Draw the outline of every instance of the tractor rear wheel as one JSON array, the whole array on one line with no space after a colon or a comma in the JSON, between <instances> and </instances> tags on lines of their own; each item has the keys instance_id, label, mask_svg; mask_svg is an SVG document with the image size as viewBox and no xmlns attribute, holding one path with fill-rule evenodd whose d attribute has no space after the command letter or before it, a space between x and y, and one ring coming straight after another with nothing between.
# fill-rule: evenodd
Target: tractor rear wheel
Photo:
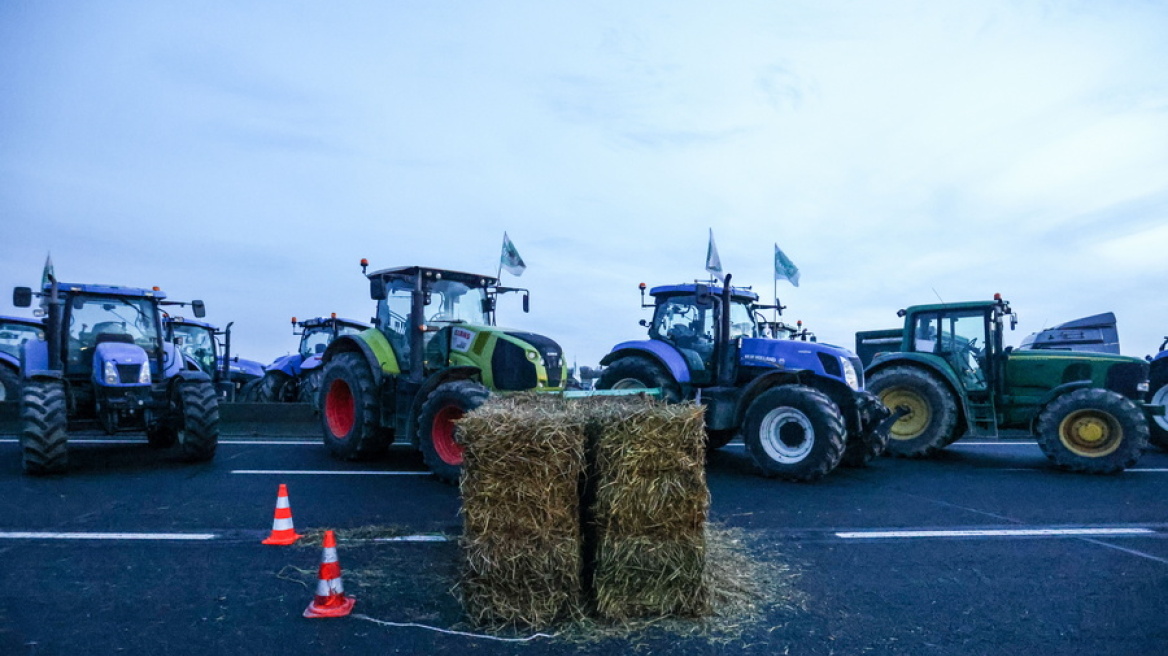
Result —
<instances>
[{"instance_id":1,"label":"tractor rear wheel","mask_svg":"<svg viewBox=\"0 0 1168 656\"><path fill-rule=\"evenodd\" d=\"M180 458L187 462L211 461L216 452L219 435L219 415L218 398L213 384L208 381L178 383L176 391L178 410L181 414L181 428L177 431L176 438L180 452Z\"/></svg>"},{"instance_id":2,"label":"tractor rear wheel","mask_svg":"<svg viewBox=\"0 0 1168 656\"><path fill-rule=\"evenodd\" d=\"M240 388L236 400L238 402L254 403L259 401L258 394L259 387L263 379L261 378L255 378L246 382Z\"/></svg>"},{"instance_id":3,"label":"tractor rear wheel","mask_svg":"<svg viewBox=\"0 0 1168 656\"><path fill-rule=\"evenodd\" d=\"M480 383L470 380L456 380L439 385L427 397L420 410L418 420L418 436L424 461L438 479L456 485L462 468L464 447L458 442L454 421L461 418L468 412L482 405L489 396L489 391Z\"/></svg>"},{"instance_id":4,"label":"tractor rear wheel","mask_svg":"<svg viewBox=\"0 0 1168 656\"><path fill-rule=\"evenodd\" d=\"M30 381L23 385L20 410L23 469L25 474L38 475L62 473L66 471L68 462L67 405L64 384L59 381Z\"/></svg>"},{"instance_id":5,"label":"tractor rear wheel","mask_svg":"<svg viewBox=\"0 0 1168 656\"><path fill-rule=\"evenodd\" d=\"M605 369L596 383L596 389L605 390L660 388L664 399L669 402L681 402L681 388L669 373L663 370L661 366L643 357L627 356L617 360Z\"/></svg>"},{"instance_id":6,"label":"tractor rear wheel","mask_svg":"<svg viewBox=\"0 0 1168 656\"><path fill-rule=\"evenodd\" d=\"M360 353L344 352L336 355L323 367L321 401L321 417L325 446L333 456L347 460L367 459L385 452L392 440L391 433L380 425L380 403L373 374L368 363Z\"/></svg>"},{"instance_id":7,"label":"tractor rear wheel","mask_svg":"<svg viewBox=\"0 0 1168 656\"><path fill-rule=\"evenodd\" d=\"M1119 472L1135 464L1145 449L1148 441L1148 427L1142 412L1135 403L1115 392L1099 388L1078 389L1057 398L1041 411L1038 421L1038 444L1050 460L1059 468L1085 473L1106 474Z\"/></svg>"},{"instance_id":8,"label":"tractor rear wheel","mask_svg":"<svg viewBox=\"0 0 1168 656\"><path fill-rule=\"evenodd\" d=\"M1168 451L1168 414L1164 415L1148 417L1149 437L1149 442L1164 451ZM1168 367L1160 367L1151 375L1151 392L1150 403L1158 405L1168 405ZM1165 362L1160 360L1153 363L1153 368L1157 369L1156 364Z\"/></svg>"},{"instance_id":9,"label":"tractor rear wheel","mask_svg":"<svg viewBox=\"0 0 1168 656\"><path fill-rule=\"evenodd\" d=\"M944 383L925 371L912 367L894 367L874 373L866 388L878 396L883 404L894 412L900 407L907 408L908 412L893 424L889 432L887 451L895 456L917 458L931 456L955 439L958 420L958 408L957 401Z\"/></svg>"},{"instance_id":10,"label":"tractor rear wheel","mask_svg":"<svg viewBox=\"0 0 1168 656\"><path fill-rule=\"evenodd\" d=\"M21 381L18 373L6 366L0 364L0 402L9 401L18 401L20 398Z\"/></svg>"},{"instance_id":11,"label":"tractor rear wheel","mask_svg":"<svg viewBox=\"0 0 1168 656\"><path fill-rule=\"evenodd\" d=\"M766 391L752 401L746 412L743 429L744 441L749 452L766 476L804 482L816 481L837 467L843 454L846 430L844 420L837 405L825 394L812 388L800 385L784 385Z\"/></svg>"},{"instance_id":12,"label":"tractor rear wheel","mask_svg":"<svg viewBox=\"0 0 1168 656\"><path fill-rule=\"evenodd\" d=\"M297 395L297 402L310 404L315 411L319 411L321 382L323 378L323 368L317 368L303 373L300 379Z\"/></svg>"},{"instance_id":13,"label":"tractor rear wheel","mask_svg":"<svg viewBox=\"0 0 1168 656\"><path fill-rule=\"evenodd\" d=\"M262 402L287 402L296 399L293 378L281 371L268 371L262 379L257 390L257 401Z\"/></svg>"}]
</instances>

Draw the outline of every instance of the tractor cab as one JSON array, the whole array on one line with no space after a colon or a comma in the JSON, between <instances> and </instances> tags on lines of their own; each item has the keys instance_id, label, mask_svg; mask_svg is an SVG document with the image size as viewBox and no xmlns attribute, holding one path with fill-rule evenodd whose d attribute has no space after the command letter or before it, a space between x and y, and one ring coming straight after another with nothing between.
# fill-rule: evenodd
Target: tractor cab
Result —
<instances>
[{"instance_id":1,"label":"tractor cab","mask_svg":"<svg viewBox=\"0 0 1168 656\"><path fill-rule=\"evenodd\" d=\"M716 363L716 354L723 298L704 284L690 284L655 287L649 292L654 298L654 314L649 326L649 338L671 344L684 359L690 371L691 380L696 384L712 384ZM728 306L729 316L727 345L741 338L759 337L759 328L755 320L754 304L759 300L757 295L747 289L731 289Z\"/></svg>"},{"instance_id":2,"label":"tractor cab","mask_svg":"<svg viewBox=\"0 0 1168 656\"><path fill-rule=\"evenodd\" d=\"M218 341L216 337L219 332L217 327L209 323L178 317L163 316L167 341L174 343L183 357L187 367L200 370L214 378L220 359Z\"/></svg>"},{"instance_id":3,"label":"tractor cab","mask_svg":"<svg viewBox=\"0 0 1168 656\"><path fill-rule=\"evenodd\" d=\"M985 396L992 391L993 382L999 378L997 369L1005 354L1003 346L1004 318L1010 315L1012 324L1016 322L1016 318L1007 302L996 295L994 301L979 301L928 306L919 306L903 311L906 318L906 329L903 336L902 351L934 355L944 361L959 378L964 389L973 396Z\"/></svg>"},{"instance_id":4,"label":"tractor cab","mask_svg":"<svg viewBox=\"0 0 1168 656\"><path fill-rule=\"evenodd\" d=\"M337 318L335 312L330 318L319 317L299 322L293 317L294 327L298 326L302 329L299 353L304 360L323 354L329 344L338 336L356 334L368 328L368 324L350 319Z\"/></svg>"}]
</instances>

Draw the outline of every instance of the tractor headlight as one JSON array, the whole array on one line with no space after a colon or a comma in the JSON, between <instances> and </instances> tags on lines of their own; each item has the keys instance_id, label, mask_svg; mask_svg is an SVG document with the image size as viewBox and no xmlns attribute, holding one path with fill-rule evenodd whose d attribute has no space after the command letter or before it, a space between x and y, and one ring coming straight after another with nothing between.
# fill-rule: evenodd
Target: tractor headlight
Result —
<instances>
[{"instance_id":1,"label":"tractor headlight","mask_svg":"<svg viewBox=\"0 0 1168 656\"><path fill-rule=\"evenodd\" d=\"M859 379L855 368L850 360L844 357L839 357L841 366L846 383L854 390L859 391L860 387Z\"/></svg>"},{"instance_id":2,"label":"tractor headlight","mask_svg":"<svg viewBox=\"0 0 1168 656\"><path fill-rule=\"evenodd\" d=\"M1144 381L1137 384L1137 391L1144 393L1147 393L1150 389L1149 381Z\"/></svg>"},{"instance_id":3,"label":"tractor headlight","mask_svg":"<svg viewBox=\"0 0 1168 656\"><path fill-rule=\"evenodd\" d=\"M151 384L151 376L149 368L148 363L144 362L141 365L138 381L141 384Z\"/></svg>"},{"instance_id":4,"label":"tractor headlight","mask_svg":"<svg viewBox=\"0 0 1168 656\"><path fill-rule=\"evenodd\" d=\"M526 351L526 357L531 361L537 361L539 358L539 353L535 351Z\"/></svg>"},{"instance_id":5,"label":"tractor headlight","mask_svg":"<svg viewBox=\"0 0 1168 656\"><path fill-rule=\"evenodd\" d=\"M103 378L106 385L113 385L119 383L119 378L117 369L113 361L105 361L103 369Z\"/></svg>"}]
</instances>

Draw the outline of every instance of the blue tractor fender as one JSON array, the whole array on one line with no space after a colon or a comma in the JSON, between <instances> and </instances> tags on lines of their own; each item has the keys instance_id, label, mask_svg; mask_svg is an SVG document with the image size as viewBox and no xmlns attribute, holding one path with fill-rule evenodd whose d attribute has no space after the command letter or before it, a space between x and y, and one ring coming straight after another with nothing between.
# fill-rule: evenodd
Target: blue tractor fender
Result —
<instances>
[{"instance_id":1,"label":"blue tractor fender","mask_svg":"<svg viewBox=\"0 0 1168 656\"><path fill-rule=\"evenodd\" d=\"M28 379L45 378L53 378L58 379L62 377L62 372L58 370L53 370L49 362L48 345L47 341L41 340L34 341L30 340L22 344L21 348L20 369L22 378Z\"/></svg>"},{"instance_id":2,"label":"blue tractor fender","mask_svg":"<svg viewBox=\"0 0 1168 656\"><path fill-rule=\"evenodd\" d=\"M639 356L644 357L661 365L678 383L687 384L691 381L689 368L683 356L672 346L659 340L640 340L621 343L613 347L612 351L601 359L600 364L606 366L621 358L631 356Z\"/></svg>"},{"instance_id":3,"label":"blue tractor fender","mask_svg":"<svg viewBox=\"0 0 1168 656\"><path fill-rule=\"evenodd\" d=\"M304 359L300 366L302 373L308 373L323 366L323 361L322 354L315 354L305 359Z\"/></svg>"},{"instance_id":4,"label":"blue tractor fender","mask_svg":"<svg viewBox=\"0 0 1168 656\"><path fill-rule=\"evenodd\" d=\"M264 369L269 372L274 371L279 371L296 378L301 372L302 356L298 353L283 356L278 358Z\"/></svg>"},{"instance_id":5,"label":"blue tractor fender","mask_svg":"<svg viewBox=\"0 0 1168 656\"><path fill-rule=\"evenodd\" d=\"M20 370L20 363L18 358L6 352L0 351L0 365L7 366L17 372Z\"/></svg>"}]
</instances>

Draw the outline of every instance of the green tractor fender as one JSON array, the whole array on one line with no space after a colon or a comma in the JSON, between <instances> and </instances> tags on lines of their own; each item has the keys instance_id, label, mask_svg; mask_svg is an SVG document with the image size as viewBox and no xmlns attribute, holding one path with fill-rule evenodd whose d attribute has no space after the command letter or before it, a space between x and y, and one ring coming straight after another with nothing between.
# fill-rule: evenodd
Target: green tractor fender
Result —
<instances>
[{"instance_id":1,"label":"green tractor fender","mask_svg":"<svg viewBox=\"0 0 1168 656\"><path fill-rule=\"evenodd\" d=\"M440 370L425 379L414 395L411 404L407 427L407 437L410 443L416 448L420 448L418 425L418 419L422 406L431 392L441 385L450 382L460 380L475 380L481 382L482 372L478 367L468 366L455 366Z\"/></svg>"},{"instance_id":2,"label":"green tractor fender","mask_svg":"<svg viewBox=\"0 0 1168 656\"><path fill-rule=\"evenodd\" d=\"M934 375L944 382L956 399L961 410L959 431L968 426L967 419L970 415L968 403L968 396L963 385L947 361L943 358L933 354L906 352L895 352L877 356L865 371L865 381L869 380L879 372L892 367L905 366L914 367Z\"/></svg>"},{"instance_id":3,"label":"green tractor fender","mask_svg":"<svg viewBox=\"0 0 1168 656\"><path fill-rule=\"evenodd\" d=\"M1058 398L1066 394L1076 390L1093 387L1092 381L1088 380L1080 380L1063 384L1048 391L1038 402L1033 408L1027 421L1030 430L1033 434L1037 428L1037 421L1042 412L1047 406Z\"/></svg>"},{"instance_id":4,"label":"green tractor fender","mask_svg":"<svg viewBox=\"0 0 1168 656\"><path fill-rule=\"evenodd\" d=\"M396 354L391 344L378 329L370 329L354 335L346 335L338 337L331 342L322 356L322 366L327 363L339 353L348 352L353 352L361 354L369 365L376 385L380 387L385 375L400 375L401 371Z\"/></svg>"}]
</instances>

